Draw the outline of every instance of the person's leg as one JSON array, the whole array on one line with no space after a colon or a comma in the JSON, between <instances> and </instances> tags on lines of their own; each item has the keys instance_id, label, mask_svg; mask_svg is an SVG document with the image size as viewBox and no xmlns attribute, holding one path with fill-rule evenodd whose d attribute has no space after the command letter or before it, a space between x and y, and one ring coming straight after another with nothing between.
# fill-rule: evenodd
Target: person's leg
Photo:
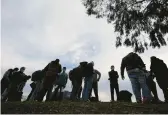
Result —
<instances>
[{"instance_id":1,"label":"person's leg","mask_svg":"<svg viewBox=\"0 0 168 115\"><path fill-rule=\"evenodd\" d=\"M61 86L60 85L60 90L59 101L62 101L63 99L63 89L65 89Z\"/></svg>"},{"instance_id":2,"label":"person's leg","mask_svg":"<svg viewBox=\"0 0 168 115\"><path fill-rule=\"evenodd\" d=\"M115 85L116 97L118 98L115 100L118 100L119 96L119 86L117 82Z\"/></svg>"},{"instance_id":3,"label":"person's leg","mask_svg":"<svg viewBox=\"0 0 168 115\"><path fill-rule=\"evenodd\" d=\"M94 82L93 84L93 88L96 100L99 101L98 92L98 82Z\"/></svg>"},{"instance_id":4,"label":"person's leg","mask_svg":"<svg viewBox=\"0 0 168 115\"><path fill-rule=\"evenodd\" d=\"M86 77L85 76L84 82L84 86L82 94L82 99L85 100L86 100L87 87L88 85L87 86L88 82L88 78Z\"/></svg>"},{"instance_id":5,"label":"person's leg","mask_svg":"<svg viewBox=\"0 0 168 115\"><path fill-rule=\"evenodd\" d=\"M138 81L140 85L140 86L142 89L143 98L144 102L147 101L147 102L151 100L152 98L151 93L147 85L146 80L146 79L143 73L139 73L138 76Z\"/></svg>"},{"instance_id":6,"label":"person's leg","mask_svg":"<svg viewBox=\"0 0 168 115\"><path fill-rule=\"evenodd\" d=\"M92 87L91 90L89 92L89 101L91 99L92 95L92 90L94 89L93 86L94 87L92 83Z\"/></svg>"},{"instance_id":7,"label":"person's leg","mask_svg":"<svg viewBox=\"0 0 168 115\"><path fill-rule=\"evenodd\" d=\"M59 90L59 86L57 85L54 91L51 96L51 101L56 101L57 99L57 95Z\"/></svg>"},{"instance_id":8,"label":"person's leg","mask_svg":"<svg viewBox=\"0 0 168 115\"><path fill-rule=\"evenodd\" d=\"M72 82L73 87L71 93L71 97L70 95L71 100L76 100L77 92L78 88L76 79L75 81L74 79Z\"/></svg>"},{"instance_id":9,"label":"person's leg","mask_svg":"<svg viewBox=\"0 0 168 115\"><path fill-rule=\"evenodd\" d=\"M42 100L43 102L43 99L48 89L44 87L43 87L38 94L37 99L37 100L41 102Z\"/></svg>"},{"instance_id":10,"label":"person's leg","mask_svg":"<svg viewBox=\"0 0 168 115\"><path fill-rule=\"evenodd\" d=\"M85 78L84 91L83 90L82 99L85 101L87 101L89 97L89 91L91 90L92 86L92 77L90 76L86 77Z\"/></svg>"},{"instance_id":11,"label":"person's leg","mask_svg":"<svg viewBox=\"0 0 168 115\"><path fill-rule=\"evenodd\" d=\"M82 91L82 87L81 85L78 93L78 99L80 99Z\"/></svg>"},{"instance_id":12,"label":"person's leg","mask_svg":"<svg viewBox=\"0 0 168 115\"><path fill-rule=\"evenodd\" d=\"M154 97L155 100L159 100L157 92L156 84L153 80L153 84L151 84L151 92L153 93Z\"/></svg>"},{"instance_id":13,"label":"person's leg","mask_svg":"<svg viewBox=\"0 0 168 115\"><path fill-rule=\"evenodd\" d=\"M110 84L110 88L111 94L111 101L114 101L114 86L111 82Z\"/></svg>"},{"instance_id":14,"label":"person's leg","mask_svg":"<svg viewBox=\"0 0 168 115\"><path fill-rule=\"evenodd\" d=\"M32 89L26 100L27 101L29 101L31 96L32 96L33 92L34 92L35 88L32 88Z\"/></svg>"},{"instance_id":15,"label":"person's leg","mask_svg":"<svg viewBox=\"0 0 168 115\"><path fill-rule=\"evenodd\" d=\"M52 93L53 85L49 87L47 91L46 100L47 101L49 101Z\"/></svg>"},{"instance_id":16,"label":"person's leg","mask_svg":"<svg viewBox=\"0 0 168 115\"><path fill-rule=\"evenodd\" d=\"M164 94L165 102L168 103L168 89L166 88L162 88L163 94Z\"/></svg>"},{"instance_id":17,"label":"person's leg","mask_svg":"<svg viewBox=\"0 0 168 115\"><path fill-rule=\"evenodd\" d=\"M135 74L134 76L130 75L129 75L129 78L131 82L133 92L136 98L136 100L139 104L141 101L141 94L139 84L138 79ZM131 76L131 77L130 78L130 76Z\"/></svg>"}]
</instances>

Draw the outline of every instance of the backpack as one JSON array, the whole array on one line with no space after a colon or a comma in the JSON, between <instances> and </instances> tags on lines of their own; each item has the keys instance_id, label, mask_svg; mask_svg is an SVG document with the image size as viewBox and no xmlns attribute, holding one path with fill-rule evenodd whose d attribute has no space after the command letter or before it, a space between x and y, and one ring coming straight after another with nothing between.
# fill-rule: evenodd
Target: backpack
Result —
<instances>
[{"instance_id":1,"label":"backpack","mask_svg":"<svg viewBox=\"0 0 168 115\"><path fill-rule=\"evenodd\" d=\"M32 74L31 82L32 81L38 81L42 79L44 75L42 71L40 70L36 71Z\"/></svg>"}]
</instances>

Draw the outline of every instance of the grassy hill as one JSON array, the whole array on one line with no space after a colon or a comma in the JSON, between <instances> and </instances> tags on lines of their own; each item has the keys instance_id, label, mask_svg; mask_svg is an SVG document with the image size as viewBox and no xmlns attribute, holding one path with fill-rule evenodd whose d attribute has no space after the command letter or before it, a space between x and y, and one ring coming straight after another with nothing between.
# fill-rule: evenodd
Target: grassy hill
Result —
<instances>
[{"instance_id":1,"label":"grassy hill","mask_svg":"<svg viewBox=\"0 0 168 115\"><path fill-rule=\"evenodd\" d=\"M111 103L107 102L100 102L96 103L90 102L76 102L65 101L61 102L41 102L43 103L35 102L25 102L19 103L21 102L15 102L1 103L1 113L4 114L46 114L59 114L57 113L64 114L106 114L112 114L119 113L123 114L134 113L157 113L168 113L168 104L135 104L120 102L115 102Z\"/></svg>"}]
</instances>

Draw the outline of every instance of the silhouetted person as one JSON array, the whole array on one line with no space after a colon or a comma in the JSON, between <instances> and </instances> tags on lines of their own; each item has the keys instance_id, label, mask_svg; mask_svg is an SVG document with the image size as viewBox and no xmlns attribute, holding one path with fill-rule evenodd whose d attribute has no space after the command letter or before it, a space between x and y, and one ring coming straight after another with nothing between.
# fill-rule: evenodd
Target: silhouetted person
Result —
<instances>
[{"instance_id":1,"label":"silhouetted person","mask_svg":"<svg viewBox=\"0 0 168 115\"><path fill-rule=\"evenodd\" d=\"M82 98L81 97L82 90L82 86L81 86L77 95L78 99Z\"/></svg>"},{"instance_id":2,"label":"silhouetted person","mask_svg":"<svg viewBox=\"0 0 168 115\"><path fill-rule=\"evenodd\" d=\"M46 101L48 101L52 92L53 84L58 78L58 74L62 71L62 68L60 64L59 63L59 59L55 59L57 60L53 61L46 66L43 71L45 72L45 75L43 80L42 87L38 95L38 96L37 100L40 101L42 101L46 93L47 93L46 97Z\"/></svg>"},{"instance_id":3,"label":"silhouetted person","mask_svg":"<svg viewBox=\"0 0 168 115\"><path fill-rule=\"evenodd\" d=\"M153 102L159 102L160 101L158 97L157 91L156 84L153 79L154 77L154 75L150 72L146 70L145 72L146 74L146 82L149 89L153 95L154 96L153 99L154 97Z\"/></svg>"},{"instance_id":4,"label":"silhouetted person","mask_svg":"<svg viewBox=\"0 0 168 115\"><path fill-rule=\"evenodd\" d=\"M66 86L68 78L68 74L66 72L66 67L63 67L63 71L59 76L58 80L56 81L56 85L57 87L55 88L55 92L54 90L52 97L51 95L51 100L59 100L61 101L63 98L63 90ZM59 94L59 98L57 99L57 95L59 90L60 90Z\"/></svg>"},{"instance_id":5,"label":"silhouetted person","mask_svg":"<svg viewBox=\"0 0 168 115\"><path fill-rule=\"evenodd\" d=\"M119 91L118 78L119 78L118 73L118 72L114 70L114 66L111 66L111 71L109 71L108 76L109 74L109 79L107 80L110 80L110 85L111 97L111 101L114 101L114 90L115 88L117 99L118 101Z\"/></svg>"},{"instance_id":6,"label":"silhouetted person","mask_svg":"<svg viewBox=\"0 0 168 115\"><path fill-rule=\"evenodd\" d=\"M132 52L133 53L130 53L122 59L121 68L121 76L123 80L124 78L124 69L126 68L129 78L131 82L133 91L136 98L137 103L141 103L142 102L141 97L141 90L142 88L143 99L143 103L150 102L152 97L151 96L149 89L146 83L146 80L145 75L143 71L143 70L145 67L145 65L141 58L137 54Z\"/></svg>"},{"instance_id":7,"label":"silhouetted person","mask_svg":"<svg viewBox=\"0 0 168 115\"><path fill-rule=\"evenodd\" d=\"M151 73L154 73L155 76L158 84L159 86L162 90L164 95L165 101L166 102L168 102L168 70L167 65L162 61L164 60L160 60L160 59L153 56L151 58L151 65L150 70L151 68Z\"/></svg>"},{"instance_id":8,"label":"silhouetted person","mask_svg":"<svg viewBox=\"0 0 168 115\"><path fill-rule=\"evenodd\" d=\"M98 90L98 81L99 81L101 77L101 73L97 70L96 69L94 70L93 79L92 88L90 92L89 97L90 99L92 94L92 89L94 90L95 98L98 102L99 101ZM98 78L98 76L99 76L99 77Z\"/></svg>"},{"instance_id":9,"label":"silhouetted person","mask_svg":"<svg viewBox=\"0 0 168 115\"><path fill-rule=\"evenodd\" d=\"M72 84L72 89L70 99L73 100L77 100L78 99L78 95L80 92L81 87L82 83L82 76L83 78L82 74L82 70L81 65L75 68L69 72L69 79L71 80Z\"/></svg>"},{"instance_id":10,"label":"silhouetted person","mask_svg":"<svg viewBox=\"0 0 168 115\"><path fill-rule=\"evenodd\" d=\"M33 81L30 85L30 86L32 89L27 98L26 101L29 101L31 96L32 96L33 93L36 87L36 83L34 82Z\"/></svg>"},{"instance_id":11,"label":"silhouetted person","mask_svg":"<svg viewBox=\"0 0 168 115\"><path fill-rule=\"evenodd\" d=\"M25 68L26 67L21 67L19 72L15 72L12 76L10 80L11 80L11 83L9 87L8 100L9 101L21 101L22 96L23 92L23 89L27 81L27 80L31 78L31 76L28 76L24 74Z\"/></svg>"},{"instance_id":12,"label":"silhouetted person","mask_svg":"<svg viewBox=\"0 0 168 115\"><path fill-rule=\"evenodd\" d=\"M88 101L90 92L92 87L93 78L94 70L93 65L94 67L94 62L90 62L92 63L88 63L84 71L85 72L85 76L83 77L85 77L84 82L84 86L82 94L82 97L83 101Z\"/></svg>"},{"instance_id":13,"label":"silhouetted person","mask_svg":"<svg viewBox=\"0 0 168 115\"><path fill-rule=\"evenodd\" d=\"M13 68L15 69L10 69L7 71L5 73L2 79L1 80L1 99L2 101L6 101L9 89L8 88L11 82L10 80L13 74L19 70L18 68Z\"/></svg>"},{"instance_id":14,"label":"silhouetted person","mask_svg":"<svg viewBox=\"0 0 168 115\"><path fill-rule=\"evenodd\" d=\"M132 102L131 97L132 97L132 93L130 93L130 92L126 90L123 90L119 92L118 101L131 102Z\"/></svg>"},{"instance_id":15,"label":"silhouetted person","mask_svg":"<svg viewBox=\"0 0 168 115\"><path fill-rule=\"evenodd\" d=\"M42 85L42 81L44 77L44 72L40 70L36 71L32 74L32 79L30 79L34 82L31 84L30 85L32 89L32 90L29 95L27 99L28 100L32 100L30 101L38 99L37 98L37 96L40 90Z\"/></svg>"}]
</instances>

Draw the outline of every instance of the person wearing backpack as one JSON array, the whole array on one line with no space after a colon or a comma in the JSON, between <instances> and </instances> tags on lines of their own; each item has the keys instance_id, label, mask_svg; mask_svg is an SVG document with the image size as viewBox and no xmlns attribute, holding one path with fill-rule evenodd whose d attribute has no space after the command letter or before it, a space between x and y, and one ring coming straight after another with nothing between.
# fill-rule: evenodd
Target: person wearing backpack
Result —
<instances>
[{"instance_id":1,"label":"person wearing backpack","mask_svg":"<svg viewBox=\"0 0 168 115\"><path fill-rule=\"evenodd\" d=\"M39 92L41 88L43 77L44 79L44 72L41 70L37 70L39 71L35 71L32 75L31 81L33 81L30 85L30 86L32 89L32 90L28 96L27 101L30 100L31 101L36 99L37 95Z\"/></svg>"},{"instance_id":2,"label":"person wearing backpack","mask_svg":"<svg viewBox=\"0 0 168 115\"><path fill-rule=\"evenodd\" d=\"M45 75L42 82L42 89L41 87L39 94L38 92L37 101L42 101L45 95L46 95L46 101L49 101L50 99L50 98L52 91L53 87L53 83L58 79L59 74L62 70L61 64L58 62L61 60L57 59L56 60L49 63L43 70L45 74ZM47 96L46 94L47 92Z\"/></svg>"},{"instance_id":3,"label":"person wearing backpack","mask_svg":"<svg viewBox=\"0 0 168 115\"><path fill-rule=\"evenodd\" d=\"M93 78L94 70L93 65L94 67L94 62L89 62L91 63L88 63L84 70L85 75L83 76L85 77L84 80L84 86L82 94L82 100L84 101L88 101L89 97L89 94L92 88Z\"/></svg>"},{"instance_id":4,"label":"person wearing backpack","mask_svg":"<svg viewBox=\"0 0 168 115\"><path fill-rule=\"evenodd\" d=\"M138 54L132 52L130 53L122 59L121 68L121 76L124 81L124 69L126 68L129 78L130 79L133 91L136 98L137 103L142 103L140 102L146 103L151 102L152 97L146 82L145 73L144 74L143 70L145 67L145 65L140 56L138 56ZM141 94L141 90L142 88L143 100L142 99Z\"/></svg>"}]
</instances>

